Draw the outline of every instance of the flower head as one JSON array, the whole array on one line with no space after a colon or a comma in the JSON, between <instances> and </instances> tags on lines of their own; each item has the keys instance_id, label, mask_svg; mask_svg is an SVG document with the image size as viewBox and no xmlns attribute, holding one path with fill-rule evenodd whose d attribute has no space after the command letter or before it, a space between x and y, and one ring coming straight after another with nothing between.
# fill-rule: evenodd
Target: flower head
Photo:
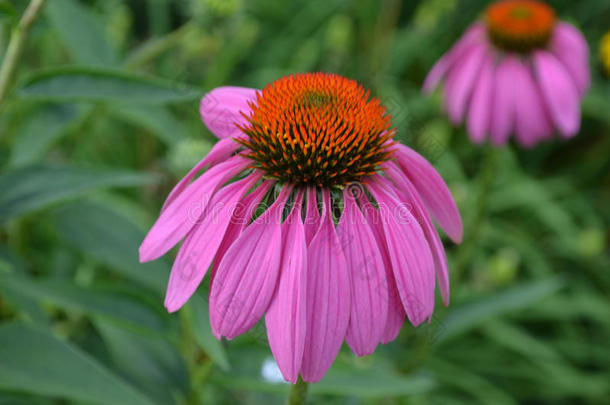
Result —
<instances>
[{"instance_id":1,"label":"flower head","mask_svg":"<svg viewBox=\"0 0 610 405\"><path fill-rule=\"evenodd\" d=\"M553 9L543 2L531 0L502 0L489 5L482 20L474 23L446 55L438 61L427 76L423 91L430 92L445 78L444 90L445 106L452 122L458 126L465 120L470 138L474 143L481 143L489 136L495 145L504 145L512 133L523 147L530 147L545 139L550 138L555 131L567 138L574 136L580 128L580 100L590 85L588 61L589 51L586 41L580 32L571 24L557 20Z\"/></svg>"},{"instance_id":2,"label":"flower head","mask_svg":"<svg viewBox=\"0 0 610 405\"><path fill-rule=\"evenodd\" d=\"M325 73L308 73L282 77L261 90L221 86L208 94L201 101L202 120L221 139L211 152L178 183L167 199L159 217L140 247L141 261L157 259L184 238L170 275L165 304L169 311L176 311L191 297L211 265L210 318L213 334L231 339L249 330L264 315L271 349L286 380L295 382L299 374L307 381L319 381L330 367L344 340L357 355L371 354L378 344L395 339L406 316L415 326L432 317L436 276L445 305L449 299L448 269L444 249L430 217L458 244L463 234L459 212L443 179L425 159L412 150L394 141L391 119L380 102L352 80Z\"/></svg>"}]
</instances>

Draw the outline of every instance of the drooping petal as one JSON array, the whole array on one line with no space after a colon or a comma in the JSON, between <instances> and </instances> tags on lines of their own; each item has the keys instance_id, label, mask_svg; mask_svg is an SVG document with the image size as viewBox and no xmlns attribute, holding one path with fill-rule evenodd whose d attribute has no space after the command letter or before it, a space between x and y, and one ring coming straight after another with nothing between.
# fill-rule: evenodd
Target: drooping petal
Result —
<instances>
[{"instance_id":1,"label":"drooping petal","mask_svg":"<svg viewBox=\"0 0 610 405\"><path fill-rule=\"evenodd\" d=\"M336 230L340 243L345 255L351 282L351 296L359 298L352 300L350 319L346 336L346 343L359 357L373 353L382 336L387 319L388 301L388 288L383 260L376 240L368 223L359 208L349 187L344 189L344 211Z\"/></svg>"},{"instance_id":2,"label":"drooping petal","mask_svg":"<svg viewBox=\"0 0 610 405\"><path fill-rule=\"evenodd\" d=\"M436 275L444 306L449 305L449 296L450 292L449 283L449 277L447 260L444 248L439 236L423 204L417 191L406 176L395 163L389 162L387 172L395 183L402 193L407 203L411 204L413 210L413 214L421 226L424 233L429 244L435 265Z\"/></svg>"},{"instance_id":3,"label":"drooping petal","mask_svg":"<svg viewBox=\"0 0 610 405\"><path fill-rule=\"evenodd\" d=\"M545 109L542 97L534 79L531 69L524 65L522 62L518 61L514 71L515 83L519 84L514 86L515 98L515 132L516 138L521 145L525 147L533 147L538 141L547 137L552 133L553 129L552 125Z\"/></svg>"},{"instance_id":4,"label":"drooping petal","mask_svg":"<svg viewBox=\"0 0 610 405\"><path fill-rule=\"evenodd\" d=\"M304 380L308 382L316 382L320 380L329 368L338 353L346 333L350 315L351 300L349 274L347 270L347 263L334 227L332 216L332 209L329 191L323 189L323 212L320 227L308 248L307 293L307 320L305 344L301 374Z\"/></svg>"},{"instance_id":5,"label":"drooping petal","mask_svg":"<svg viewBox=\"0 0 610 405\"><path fill-rule=\"evenodd\" d=\"M423 85L423 91L426 93L431 93L440 81L451 68L458 59L474 45L478 44L483 42L485 34L485 27L479 23L475 23L468 29L449 51L438 60L428 74Z\"/></svg>"},{"instance_id":6,"label":"drooping petal","mask_svg":"<svg viewBox=\"0 0 610 405\"><path fill-rule=\"evenodd\" d=\"M210 279L210 286L212 282L224 255L229 248L235 241L243 231L249 222L262 199L267 193L271 186L274 184L273 181L267 180L257 187L253 192L249 194L240 201L236 207L235 211L215 256Z\"/></svg>"},{"instance_id":7,"label":"drooping petal","mask_svg":"<svg viewBox=\"0 0 610 405\"><path fill-rule=\"evenodd\" d=\"M206 94L202 99L200 105L200 113L203 121L210 131L220 139L238 136L242 134L236 124L242 125L246 123L245 119L240 113L248 114L250 110L248 103L256 101L256 94L258 90L249 88L225 86L217 88Z\"/></svg>"},{"instance_id":8,"label":"drooping petal","mask_svg":"<svg viewBox=\"0 0 610 405\"><path fill-rule=\"evenodd\" d=\"M220 187L229 180L248 167L252 163L247 159L240 156L235 156L213 167L188 186L173 200L165 208L146 236L139 249L140 262L144 262L156 259L164 254L176 244L193 228L207 208L209 201Z\"/></svg>"},{"instance_id":9,"label":"drooping petal","mask_svg":"<svg viewBox=\"0 0 610 405\"><path fill-rule=\"evenodd\" d=\"M454 125L459 125L463 120L472 91L487 52L487 46L482 44L473 46L462 58L457 61L450 71L448 75L445 87L445 100L449 117L451 121Z\"/></svg>"},{"instance_id":10,"label":"drooping petal","mask_svg":"<svg viewBox=\"0 0 610 405\"><path fill-rule=\"evenodd\" d=\"M508 55L497 66L495 78L495 84L493 92L491 121L490 125L491 139L494 144L500 146L505 144L514 128L515 124L515 87L519 85L515 80L515 70L518 69L519 62L515 55Z\"/></svg>"},{"instance_id":11,"label":"drooping petal","mask_svg":"<svg viewBox=\"0 0 610 405\"><path fill-rule=\"evenodd\" d=\"M214 335L219 339L223 336L231 339L249 330L262 316L268 308L276 288L280 266L282 247L281 215L290 192L290 186L284 186L281 193L271 207L245 229L227 251L220 264L210 291L210 321Z\"/></svg>"},{"instance_id":12,"label":"drooping petal","mask_svg":"<svg viewBox=\"0 0 610 405\"><path fill-rule=\"evenodd\" d=\"M222 240L231 219L237 203L242 197L262 176L262 172L256 172L245 178L228 185L217 193L212 200L202 220L187 236L174 262L170 276L165 301L165 306L170 313L179 309L189 299L201 282L207 271Z\"/></svg>"},{"instance_id":13,"label":"drooping petal","mask_svg":"<svg viewBox=\"0 0 610 405\"><path fill-rule=\"evenodd\" d=\"M408 209L398 201L396 196L391 194L388 189L380 186L388 181L376 175L367 182L367 187L379 204L384 232L400 297L408 317L412 324L416 326L431 316L434 308L434 263L430 249L422 229Z\"/></svg>"},{"instance_id":14,"label":"drooping petal","mask_svg":"<svg viewBox=\"0 0 610 405\"><path fill-rule=\"evenodd\" d=\"M544 100L555 125L558 129L560 133L566 137L574 136L578 132L580 125L580 102L578 92L573 80L559 60L548 51L534 51L533 58L537 80Z\"/></svg>"},{"instance_id":15,"label":"drooping petal","mask_svg":"<svg viewBox=\"0 0 610 405\"><path fill-rule=\"evenodd\" d=\"M166 199L162 208L162 211L184 190L195 176L199 172L209 165L212 166L225 160L231 156L239 147L240 145L232 139L221 139L204 158L187 173L172 190Z\"/></svg>"},{"instance_id":16,"label":"drooping petal","mask_svg":"<svg viewBox=\"0 0 610 405\"><path fill-rule=\"evenodd\" d=\"M307 190L307 204L305 222L304 224L306 236L306 240L308 245L310 244L320 225L320 214L318 210L316 191L315 187L309 187Z\"/></svg>"},{"instance_id":17,"label":"drooping petal","mask_svg":"<svg viewBox=\"0 0 610 405\"><path fill-rule=\"evenodd\" d=\"M303 195L300 191L297 196L291 213L282 226L283 240L283 249L278 288L266 314L265 318L269 343L275 359L285 379L292 383L296 383L302 363L306 330L307 258L307 246L305 238L305 231L301 216Z\"/></svg>"},{"instance_id":18,"label":"drooping petal","mask_svg":"<svg viewBox=\"0 0 610 405\"><path fill-rule=\"evenodd\" d=\"M570 24L565 22L559 22L554 29L550 44L550 49L553 53L565 67L570 74L581 97L590 86L589 53L588 45L585 38L580 31Z\"/></svg>"},{"instance_id":19,"label":"drooping petal","mask_svg":"<svg viewBox=\"0 0 610 405\"><path fill-rule=\"evenodd\" d=\"M493 57L488 55L483 63L479 76L475 83L471 102L468 109L468 116L467 125L468 133L472 141L477 144L483 142L490 129L491 111L491 105L493 97L493 93L495 73L495 62Z\"/></svg>"},{"instance_id":20,"label":"drooping petal","mask_svg":"<svg viewBox=\"0 0 610 405\"><path fill-rule=\"evenodd\" d=\"M385 344L391 342L397 337L404 322L406 315L396 284L395 278L393 274L392 266L384 233L381 217L377 208L371 204L366 196L362 193L359 199L363 214L371 227L372 233L376 240L381 253L384 265L388 289L388 311L383 332L380 339L381 343Z\"/></svg>"},{"instance_id":21,"label":"drooping petal","mask_svg":"<svg viewBox=\"0 0 610 405\"><path fill-rule=\"evenodd\" d=\"M432 216L437 222L443 231L456 243L460 243L463 235L463 227L461 217L455 202L446 184L440 175L426 159L413 150L401 144L397 144L395 156L396 160L416 188L424 203Z\"/></svg>"}]
</instances>

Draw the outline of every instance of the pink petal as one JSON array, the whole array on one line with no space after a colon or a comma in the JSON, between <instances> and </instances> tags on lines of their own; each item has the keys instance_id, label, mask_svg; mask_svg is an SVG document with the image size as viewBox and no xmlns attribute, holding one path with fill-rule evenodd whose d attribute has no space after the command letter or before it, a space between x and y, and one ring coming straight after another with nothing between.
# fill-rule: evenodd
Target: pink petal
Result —
<instances>
[{"instance_id":1,"label":"pink petal","mask_svg":"<svg viewBox=\"0 0 610 405\"><path fill-rule=\"evenodd\" d=\"M515 87L519 85L515 80L515 71L518 67L519 61L515 56L510 55L500 62L496 69L495 84L493 92L492 111L490 127L491 133L491 139L494 144L499 146L505 144L514 128L515 116Z\"/></svg>"},{"instance_id":2,"label":"pink petal","mask_svg":"<svg viewBox=\"0 0 610 405\"><path fill-rule=\"evenodd\" d=\"M553 121L561 134L567 137L573 136L578 132L580 125L580 103L577 89L572 79L564 67L554 55L546 51L534 51L533 58L537 80L547 107Z\"/></svg>"},{"instance_id":3,"label":"pink petal","mask_svg":"<svg viewBox=\"0 0 610 405\"><path fill-rule=\"evenodd\" d=\"M411 323L416 326L431 316L434 308L434 263L430 249L422 229L406 207L399 202L396 197L378 183L383 184L388 181L377 175L367 183L368 189L378 202L382 219L383 228L398 289L404 308Z\"/></svg>"},{"instance_id":4,"label":"pink petal","mask_svg":"<svg viewBox=\"0 0 610 405\"><path fill-rule=\"evenodd\" d=\"M391 342L397 337L404 322L406 314L404 310L393 273L392 266L384 233L381 217L377 208L372 205L368 200L366 196L362 193L359 200L364 215L370 227L379 247L384 265L388 289L388 313L386 319L384 330L380 339L381 343L385 344Z\"/></svg>"},{"instance_id":5,"label":"pink petal","mask_svg":"<svg viewBox=\"0 0 610 405\"><path fill-rule=\"evenodd\" d=\"M550 48L553 53L564 66L571 76L574 81L579 94L582 96L590 86L589 55L589 49L585 38L579 30L569 23L559 22L555 28L551 39Z\"/></svg>"},{"instance_id":6,"label":"pink petal","mask_svg":"<svg viewBox=\"0 0 610 405\"><path fill-rule=\"evenodd\" d=\"M515 82L520 85L514 86L515 98L515 111L516 117L515 130L516 138L523 147L533 147L538 141L547 137L552 133L553 128L551 123L544 108L544 103L531 71L529 67L525 66L522 62L518 61L515 67L514 76Z\"/></svg>"},{"instance_id":7,"label":"pink petal","mask_svg":"<svg viewBox=\"0 0 610 405\"><path fill-rule=\"evenodd\" d=\"M250 109L248 102L256 102L256 94L258 90L249 88L225 86L217 88L206 94L202 99L200 105L200 113L203 121L210 131L220 139L238 136L242 134L236 124L244 125L247 121L239 112L249 115Z\"/></svg>"},{"instance_id":8,"label":"pink petal","mask_svg":"<svg viewBox=\"0 0 610 405\"><path fill-rule=\"evenodd\" d=\"M316 189L313 187L309 187L307 190L307 205L305 221L304 227L305 226L306 239L308 246L319 228L320 222L320 214L318 210L317 202Z\"/></svg>"},{"instance_id":9,"label":"pink petal","mask_svg":"<svg viewBox=\"0 0 610 405\"><path fill-rule=\"evenodd\" d=\"M232 217L223 239L216 253L210 278L210 285L211 285L218 268L223 257L229 248L241 234L249 222L262 199L273 184L273 181L266 180L252 192L245 197L238 204Z\"/></svg>"},{"instance_id":10,"label":"pink petal","mask_svg":"<svg viewBox=\"0 0 610 405\"><path fill-rule=\"evenodd\" d=\"M466 111L467 104L473 89L473 86L479 76L480 67L484 61L487 51L486 45L475 45L464 56L455 63L448 75L445 87L445 100L450 120L455 125L461 124Z\"/></svg>"},{"instance_id":11,"label":"pink petal","mask_svg":"<svg viewBox=\"0 0 610 405\"><path fill-rule=\"evenodd\" d=\"M270 347L284 378L291 383L296 383L302 362L306 334L307 252L304 227L301 216L303 195L300 191L295 201L295 205L282 227L284 238L280 278L276 294L270 305L265 318Z\"/></svg>"},{"instance_id":12,"label":"pink petal","mask_svg":"<svg viewBox=\"0 0 610 405\"><path fill-rule=\"evenodd\" d=\"M458 59L474 45L483 42L485 35L485 29L483 25L479 23L475 23L469 27L467 31L462 36L447 53L440 58L429 72L423 84L423 91L426 93L431 93L440 81L451 68Z\"/></svg>"},{"instance_id":13,"label":"pink petal","mask_svg":"<svg viewBox=\"0 0 610 405\"><path fill-rule=\"evenodd\" d=\"M351 303L350 288L350 280L345 257L343 253L333 224L329 190L323 190L324 206L320 227L308 248L307 295L307 320L305 344L301 374L304 380L308 382L318 382L330 367L336 356L345 337L349 320Z\"/></svg>"},{"instance_id":14,"label":"pink petal","mask_svg":"<svg viewBox=\"0 0 610 405\"><path fill-rule=\"evenodd\" d=\"M203 170L208 165L213 166L229 158L240 146L239 144L232 139L222 139L211 150L199 163L188 172L172 190L168 196L162 208L162 211L183 191L199 171Z\"/></svg>"},{"instance_id":15,"label":"pink petal","mask_svg":"<svg viewBox=\"0 0 610 405\"><path fill-rule=\"evenodd\" d=\"M208 203L219 187L248 167L252 163L247 159L240 156L235 156L213 167L188 186L175 198L165 208L146 236L139 249L140 261L144 262L156 259L164 254L182 239L200 219L201 215L205 212Z\"/></svg>"},{"instance_id":16,"label":"pink petal","mask_svg":"<svg viewBox=\"0 0 610 405\"><path fill-rule=\"evenodd\" d=\"M463 235L463 229L461 217L455 202L446 184L440 175L426 159L413 150L401 144L397 144L395 156L397 162L416 188L424 203L432 216L447 235L456 243L460 243Z\"/></svg>"},{"instance_id":17,"label":"pink petal","mask_svg":"<svg viewBox=\"0 0 610 405\"><path fill-rule=\"evenodd\" d=\"M468 116L467 125L468 133L472 141L477 144L483 142L490 128L491 109L491 105L493 97L494 80L495 72L495 62L492 56L487 56L486 60L484 61L473 91L472 99L468 111Z\"/></svg>"},{"instance_id":18,"label":"pink petal","mask_svg":"<svg viewBox=\"0 0 610 405\"><path fill-rule=\"evenodd\" d=\"M170 313L179 309L189 299L201 282L206 273L223 238L237 203L242 197L262 176L262 172L257 172L237 182L232 183L221 190L215 195L203 220L189 233L180 249L172 268L165 299L165 306Z\"/></svg>"},{"instance_id":19,"label":"pink petal","mask_svg":"<svg viewBox=\"0 0 610 405\"><path fill-rule=\"evenodd\" d=\"M376 240L368 223L359 208L349 187L344 189L344 211L336 230L345 255L351 280L351 296L359 298L352 300L351 314L346 336L346 342L356 355L363 356L373 353L383 333L387 319L388 297L388 287L385 272L385 266Z\"/></svg>"},{"instance_id":20,"label":"pink petal","mask_svg":"<svg viewBox=\"0 0 610 405\"><path fill-rule=\"evenodd\" d=\"M279 273L282 248L281 217L287 197L290 193L290 186L285 186L280 195L268 210L263 213L257 220L250 224L228 250L220 264L210 291L210 320L213 334L220 339L222 335L231 339L249 330L262 316L268 308L276 288Z\"/></svg>"},{"instance_id":21,"label":"pink petal","mask_svg":"<svg viewBox=\"0 0 610 405\"><path fill-rule=\"evenodd\" d=\"M399 167L394 163L389 163L387 172L398 187L402 193L407 203L411 204L413 210L413 214L421 226L424 233L429 244L435 265L436 275L444 305L449 305L449 296L450 292L447 260L444 248L439 236L423 204L417 191Z\"/></svg>"}]
</instances>

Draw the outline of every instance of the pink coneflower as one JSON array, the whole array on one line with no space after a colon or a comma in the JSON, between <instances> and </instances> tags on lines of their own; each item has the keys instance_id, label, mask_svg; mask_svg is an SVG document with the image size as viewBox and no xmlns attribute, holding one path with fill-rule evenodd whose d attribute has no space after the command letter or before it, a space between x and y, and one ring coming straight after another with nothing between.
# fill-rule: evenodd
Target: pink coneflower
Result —
<instances>
[{"instance_id":1,"label":"pink coneflower","mask_svg":"<svg viewBox=\"0 0 610 405\"><path fill-rule=\"evenodd\" d=\"M555 130L565 138L573 137L580 128L580 100L591 82L588 65L588 46L582 34L571 24L556 20L553 8L541 2L528 0L507 0L494 3L486 9L484 21L474 23L448 53L438 61L428 75L424 84L424 91L431 92L444 77L445 107L452 122L459 126L465 119L470 139L476 143L481 143L489 136L495 145L505 145L510 134L514 133L518 142L525 147L530 147L542 140L550 138Z\"/></svg>"},{"instance_id":2,"label":"pink coneflower","mask_svg":"<svg viewBox=\"0 0 610 405\"><path fill-rule=\"evenodd\" d=\"M159 217L140 247L140 261L156 260L184 238L171 272L164 306L171 312L176 311L191 297L211 265L210 317L213 334L231 339L251 329L264 314L270 346L285 379L294 383L299 375L307 382L319 381L331 365L344 340L357 355L372 354L379 342L386 343L395 339L406 315L415 326L431 317L434 305L435 271L445 305L449 299L449 283L445 251L429 215L459 244L463 234L459 212L443 179L425 159L412 150L394 141L391 120L384 107L356 82L333 74L309 73L284 77L260 90L231 87L219 87L205 96L200 104L203 121L221 139L211 152L172 190ZM206 171L191 183L197 173L207 167Z\"/></svg>"}]
</instances>

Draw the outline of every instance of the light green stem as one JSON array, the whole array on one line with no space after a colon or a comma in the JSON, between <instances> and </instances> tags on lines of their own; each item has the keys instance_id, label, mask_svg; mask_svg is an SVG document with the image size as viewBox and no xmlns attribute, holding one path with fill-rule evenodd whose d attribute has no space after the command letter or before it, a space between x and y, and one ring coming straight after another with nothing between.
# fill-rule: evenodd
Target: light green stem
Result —
<instances>
[{"instance_id":1,"label":"light green stem","mask_svg":"<svg viewBox=\"0 0 610 405\"><path fill-rule=\"evenodd\" d=\"M288 405L301 405L305 404L307 396L308 384L302 380L303 379L299 376L298 380L292 387L289 396L288 401Z\"/></svg>"},{"instance_id":2,"label":"light green stem","mask_svg":"<svg viewBox=\"0 0 610 405\"><path fill-rule=\"evenodd\" d=\"M0 110L5 101L11 86L16 69L30 29L42 10L46 0L31 0L22 17L18 24L13 30L11 36L3 62L0 68Z\"/></svg>"}]
</instances>

